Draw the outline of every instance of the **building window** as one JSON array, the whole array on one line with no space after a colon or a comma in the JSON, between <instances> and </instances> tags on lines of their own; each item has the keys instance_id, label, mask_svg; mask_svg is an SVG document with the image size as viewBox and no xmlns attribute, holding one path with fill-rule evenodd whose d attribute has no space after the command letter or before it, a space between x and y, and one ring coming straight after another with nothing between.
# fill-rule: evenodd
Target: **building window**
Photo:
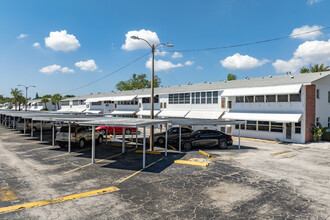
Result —
<instances>
[{"instance_id":1,"label":"building window","mask_svg":"<svg viewBox=\"0 0 330 220\"><path fill-rule=\"evenodd\" d=\"M93 107L94 106L101 105L101 101L97 102L93 102L91 103Z\"/></svg>"},{"instance_id":2,"label":"building window","mask_svg":"<svg viewBox=\"0 0 330 220\"><path fill-rule=\"evenodd\" d=\"M258 130L261 131L268 131L269 133L269 121L258 121Z\"/></svg>"},{"instance_id":3,"label":"building window","mask_svg":"<svg viewBox=\"0 0 330 220\"><path fill-rule=\"evenodd\" d=\"M174 99L173 104L178 104L179 102L179 94L174 94Z\"/></svg>"},{"instance_id":4,"label":"building window","mask_svg":"<svg viewBox=\"0 0 330 220\"><path fill-rule=\"evenodd\" d=\"M207 104L211 104L212 102L212 92L207 92Z\"/></svg>"},{"instance_id":5,"label":"building window","mask_svg":"<svg viewBox=\"0 0 330 220\"><path fill-rule=\"evenodd\" d=\"M164 104L164 108L167 108L167 103L165 102Z\"/></svg>"},{"instance_id":6,"label":"building window","mask_svg":"<svg viewBox=\"0 0 330 220\"><path fill-rule=\"evenodd\" d=\"M247 124L246 129L249 130L256 130L256 125L257 125L256 121L247 121Z\"/></svg>"},{"instance_id":7,"label":"building window","mask_svg":"<svg viewBox=\"0 0 330 220\"><path fill-rule=\"evenodd\" d=\"M250 103L254 102L254 96L245 96L245 101L246 103Z\"/></svg>"},{"instance_id":8,"label":"building window","mask_svg":"<svg viewBox=\"0 0 330 220\"><path fill-rule=\"evenodd\" d=\"M245 129L245 123L241 124L241 130L244 129ZM239 129L239 125L237 123L235 126L236 129Z\"/></svg>"},{"instance_id":9,"label":"building window","mask_svg":"<svg viewBox=\"0 0 330 220\"><path fill-rule=\"evenodd\" d=\"M328 128L330 128L330 117L328 117Z\"/></svg>"},{"instance_id":10,"label":"building window","mask_svg":"<svg viewBox=\"0 0 330 220\"><path fill-rule=\"evenodd\" d=\"M225 108L225 98L221 98L221 108Z\"/></svg>"},{"instance_id":11,"label":"building window","mask_svg":"<svg viewBox=\"0 0 330 220\"><path fill-rule=\"evenodd\" d=\"M266 95L266 102L276 102L276 95Z\"/></svg>"},{"instance_id":12,"label":"building window","mask_svg":"<svg viewBox=\"0 0 330 220\"><path fill-rule=\"evenodd\" d=\"M213 94L213 104L218 104L218 91L214 91Z\"/></svg>"},{"instance_id":13,"label":"building window","mask_svg":"<svg viewBox=\"0 0 330 220\"><path fill-rule=\"evenodd\" d=\"M185 96L184 93L180 93L179 96L179 104L184 104L185 103L184 98L185 100Z\"/></svg>"},{"instance_id":14,"label":"building window","mask_svg":"<svg viewBox=\"0 0 330 220\"><path fill-rule=\"evenodd\" d=\"M288 102L288 95L278 95L278 102Z\"/></svg>"},{"instance_id":15,"label":"building window","mask_svg":"<svg viewBox=\"0 0 330 220\"><path fill-rule=\"evenodd\" d=\"M290 102L300 102L301 100L301 95L299 94L290 94Z\"/></svg>"},{"instance_id":16,"label":"building window","mask_svg":"<svg viewBox=\"0 0 330 220\"><path fill-rule=\"evenodd\" d=\"M194 103L195 105L195 93L193 93L191 94L192 98L191 100L193 105Z\"/></svg>"},{"instance_id":17,"label":"building window","mask_svg":"<svg viewBox=\"0 0 330 220\"><path fill-rule=\"evenodd\" d=\"M190 93L185 93L184 96L184 104L190 104Z\"/></svg>"},{"instance_id":18,"label":"building window","mask_svg":"<svg viewBox=\"0 0 330 220\"><path fill-rule=\"evenodd\" d=\"M64 106L69 106L69 101L65 101L61 102L61 105Z\"/></svg>"},{"instance_id":19,"label":"building window","mask_svg":"<svg viewBox=\"0 0 330 220\"><path fill-rule=\"evenodd\" d=\"M105 104L113 104L115 102L113 101L104 101Z\"/></svg>"},{"instance_id":20,"label":"building window","mask_svg":"<svg viewBox=\"0 0 330 220\"><path fill-rule=\"evenodd\" d=\"M318 125L319 121L319 117L316 117L316 125Z\"/></svg>"},{"instance_id":21,"label":"building window","mask_svg":"<svg viewBox=\"0 0 330 220\"><path fill-rule=\"evenodd\" d=\"M283 123L281 123L271 122L271 132L283 132Z\"/></svg>"},{"instance_id":22,"label":"building window","mask_svg":"<svg viewBox=\"0 0 330 220\"><path fill-rule=\"evenodd\" d=\"M73 106L78 106L79 102L78 100L73 100Z\"/></svg>"},{"instance_id":23,"label":"building window","mask_svg":"<svg viewBox=\"0 0 330 220\"><path fill-rule=\"evenodd\" d=\"M299 123L295 123L295 133L300 134L301 132L301 122L297 122Z\"/></svg>"},{"instance_id":24,"label":"building window","mask_svg":"<svg viewBox=\"0 0 330 220\"><path fill-rule=\"evenodd\" d=\"M197 92L196 95L196 104L200 104L200 92Z\"/></svg>"},{"instance_id":25,"label":"building window","mask_svg":"<svg viewBox=\"0 0 330 220\"><path fill-rule=\"evenodd\" d=\"M150 103L150 98L146 97L144 98L142 98L142 103Z\"/></svg>"},{"instance_id":26,"label":"building window","mask_svg":"<svg viewBox=\"0 0 330 220\"><path fill-rule=\"evenodd\" d=\"M205 92L201 92L201 104L205 104L206 103L205 96L206 98L206 93Z\"/></svg>"},{"instance_id":27,"label":"building window","mask_svg":"<svg viewBox=\"0 0 330 220\"><path fill-rule=\"evenodd\" d=\"M90 106L89 104L86 104L86 105L87 110Z\"/></svg>"},{"instance_id":28,"label":"building window","mask_svg":"<svg viewBox=\"0 0 330 220\"><path fill-rule=\"evenodd\" d=\"M263 95L261 96L255 96L255 102L264 102L264 96Z\"/></svg>"},{"instance_id":29,"label":"building window","mask_svg":"<svg viewBox=\"0 0 330 220\"><path fill-rule=\"evenodd\" d=\"M174 98L173 94L169 94L169 104L174 104Z\"/></svg>"},{"instance_id":30,"label":"building window","mask_svg":"<svg viewBox=\"0 0 330 220\"><path fill-rule=\"evenodd\" d=\"M316 96L318 100L320 96L319 92L319 89L316 90Z\"/></svg>"},{"instance_id":31,"label":"building window","mask_svg":"<svg viewBox=\"0 0 330 220\"><path fill-rule=\"evenodd\" d=\"M243 103L244 101L244 96L237 96L236 99L236 103Z\"/></svg>"},{"instance_id":32,"label":"building window","mask_svg":"<svg viewBox=\"0 0 330 220\"><path fill-rule=\"evenodd\" d=\"M330 103L330 91L328 91L328 103Z\"/></svg>"}]
</instances>

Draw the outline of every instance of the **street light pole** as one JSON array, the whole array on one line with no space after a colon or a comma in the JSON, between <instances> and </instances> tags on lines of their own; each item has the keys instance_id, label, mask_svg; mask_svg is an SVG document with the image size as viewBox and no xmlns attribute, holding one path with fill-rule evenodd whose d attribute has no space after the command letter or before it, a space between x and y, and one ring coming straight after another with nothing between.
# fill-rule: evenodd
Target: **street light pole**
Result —
<instances>
[{"instance_id":1,"label":"street light pole","mask_svg":"<svg viewBox=\"0 0 330 220\"><path fill-rule=\"evenodd\" d=\"M154 58L155 50L157 47L162 45L168 47L173 47L173 45L166 43L167 44L161 43L155 46L154 44L151 45L148 41L144 39L137 36L131 36L131 39L138 40L142 40L146 42L150 47L152 51L152 57L151 76L151 89L150 106L151 104L150 110L151 108L150 115L150 119L154 119ZM154 149L154 125L151 125L150 130L150 150L153 151Z\"/></svg>"},{"instance_id":2,"label":"street light pole","mask_svg":"<svg viewBox=\"0 0 330 220\"><path fill-rule=\"evenodd\" d=\"M27 100L28 88L31 87L35 88L37 86L30 85L32 86L26 86L21 84L17 86L21 86L25 87L26 91L26 100L25 107L25 111L27 111L27 103L28 101Z\"/></svg>"}]
</instances>

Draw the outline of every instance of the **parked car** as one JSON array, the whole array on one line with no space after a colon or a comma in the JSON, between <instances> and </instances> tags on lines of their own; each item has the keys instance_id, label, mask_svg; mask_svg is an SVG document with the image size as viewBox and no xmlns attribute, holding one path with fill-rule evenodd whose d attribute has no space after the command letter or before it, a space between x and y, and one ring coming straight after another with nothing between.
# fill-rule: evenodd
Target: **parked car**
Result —
<instances>
[{"instance_id":1,"label":"parked car","mask_svg":"<svg viewBox=\"0 0 330 220\"><path fill-rule=\"evenodd\" d=\"M27 132L31 131L31 127L33 128L33 132L39 131L40 129L40 125L41 125L40 121L33 121L33 126L31 123L31 119L26 119L26 130ZM24 119L18 119L16 123L16 129L22 132L24 131ZM43 122L42 129L43 127L43 131L50 130L52 130L53 125L52 122Z\"/></svg>"},{"instance_id":2,"label":"parked car","mask_svg":"<svg viewBox=\"0 0 330 220\"><path fill-rule=\"evenodd\" d=\"M216 130L198 130L187 136L182 138L182 146L184 150L190 150L194 147L199 147L197 148L206 147L217 146L223 149L229 148L233 143L232 138L232 136Z\"/></svg>"},{"instance_id":3,"label":"parked car","mask_svg":"<svg viewBox=\"0 0 330 220\"><path fill-rule=\"evenodd\" d=\"M168 130L168 143L176 145L177 142L178 144L179 138L179 127L173 127ZM156 144L160 145L164 145L165 143L165 132L160 132L162 133L155 133L154 136L154 140ZM191 128L187 127L181 127L181 138L189 136L193 131Z\"/></svg>"},{"instance_id":4,"label":"parked car","mask_svg":"<svg viewBox=\"0 0 330 220\"><path fill-rule=\"evenodd\" d=\"M114 127L110 126L107 127L108 128L107 130L107 134L114 134L114 130L116 134L122 134L123 130L123 127L115 127L115 130ZM136 132L136 127L125 127L125 134L129 135ZM106 132L106 126L100 126L96 127L96 130L100 132L101 132L104 136Z\"/></svg>"},{"instance_id":5,"label":"parked car","mask_svg":"<svg viewBox=\"0 0 330 220\"><path fill-rule=\"evenodd\" d=\"M86 143L92 141L92 127L88 126L71 125L71 143L77 145L82 148L85 147ZM68 126L62 126L59 130L56 135L56 142L60 145L58 146L63 147L67 146L68 142L68 134L69 130ZM96 144L101 144L103 141L103 136L99 131L95 131L95 136Z\"/></svg>"}]
</instances>

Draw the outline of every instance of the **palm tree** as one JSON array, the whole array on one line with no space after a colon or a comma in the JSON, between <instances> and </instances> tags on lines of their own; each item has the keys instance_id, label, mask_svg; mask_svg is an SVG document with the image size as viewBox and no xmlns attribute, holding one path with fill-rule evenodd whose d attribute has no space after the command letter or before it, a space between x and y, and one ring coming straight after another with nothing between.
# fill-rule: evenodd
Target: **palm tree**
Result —
<instances>
[{"instance_id":1,"label":"palm tree","mask_svg":"<svg viewBox=\"0 0 330 220\"><path fill-rule=\"evenodd\" d=\"M304 67L300 69L300 73L306 73L321 72L330 71L330 67L328 66L323 65L325 64L318 65L320 64L315 64L314 66L310 65L309 68L306 68Z\"/></svg>"},{"instance_id":2,"label":"palm tree","mask_svg":"<svg viewBox=\"0 0 330 220\"><path fill-rule=\"evenodd\" d=\"M52 103L55 104L55 110L59 109L59 104L60 100L64 99L63 98L60 94L54 94L51 98ZM56 108L56 104L57 106L58 108Z\"/></svg>"},{"instance_id":3,"label":"palm tree","mask_svg":"<svg viewBox=\"0 0 330 220\"><path fill-rule=\"evenodd\" d=\"M20 112L21 108L21 104L23 104L23 106L26 105L27 100L26 99L23 95L19 95L17 98L18 105L19 109Z\"/></svg>"},{"instance_id":4,"label":"palm tree","mask_svg":"<svg viewBox=\"0 0 330 220\"><path fill-rule=\"evenodd\" d=\"M52 97L51 95L44 95L41 100L41 101L44 105L44 109L47 109L47 104L50 100Z\"/></svg>"},{"instance_id":5,"label":"palm tree","mask_svg":"<svg viewBox=\"0 0 330 220\"><path fill-rule=\"evenodd\" d=\"M22 91L17 88L13 89L12 88L10 94L14 96L13 97L12 101L15 105L15 112L17 109L17 100L18 102L17 98L20 96L22 96Z\"/></svg>"},{"instance_id":6,"label":"palm tree","mask_svg":"<svg viewBox=\"0 0 330 220\"><path fill-rule=\"evenodd\" d=\"M227 81L236 80L237 78L237 76L233 74L229 73L227 76Z\"/></svg>"}]
</instances>

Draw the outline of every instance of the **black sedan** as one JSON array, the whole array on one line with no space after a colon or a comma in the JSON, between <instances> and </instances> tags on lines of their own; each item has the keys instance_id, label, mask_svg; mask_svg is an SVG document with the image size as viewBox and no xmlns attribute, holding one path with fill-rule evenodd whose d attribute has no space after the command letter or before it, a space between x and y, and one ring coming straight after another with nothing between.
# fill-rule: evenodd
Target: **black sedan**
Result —
<instances>
[{"instance_id":1,"label":"black sedan","mask_svg":"<svg viewBox=\"0 0 330 220\"><path fill-rule=\"evenodd\" d=\"M169 144L173 144L178 143L179 139L179 127L173 127L168 130L168 142ZM154 136L154 141L159 145L164 145L165 143L165 132L160 132L162 133L155 133ZM186 127L181 127L181 137L183 138L189 136L194 131L190 128Z\"/></svg>"},{"instance_id":2,"label":"black sedan","mask_svg":"<svg viewBox=\"0 0 330 220\"><path fill-rule=\"evenodd\" d=\"M219 131L215 130L198 130L187 136L182 138L182 146L184 150L190 150L194 147L199 147L197 148L216 146L220 147L221 149L225 149L232 145L233 144L232 137Z\"/></svg>"}]
</instances>

